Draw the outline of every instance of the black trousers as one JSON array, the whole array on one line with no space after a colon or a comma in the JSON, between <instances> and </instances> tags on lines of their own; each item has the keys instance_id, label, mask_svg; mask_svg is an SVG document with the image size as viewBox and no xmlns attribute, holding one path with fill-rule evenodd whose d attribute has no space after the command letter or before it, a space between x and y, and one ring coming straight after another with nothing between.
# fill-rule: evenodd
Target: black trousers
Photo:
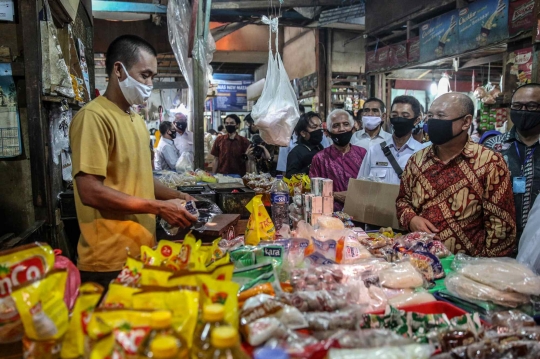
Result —
<instances>
[{"instance_id":1,"label":"black trousers","mask_svg":"<svg viewBox=\"0 0 540 359\"><path fill-rule=\"evenodd\" d=\"M81 279L81 283L92 282L99 284L104 287L104 292L102 298L104 297L108 290L109 285L112 280L116 279L120 272L121 271L107 272L96 272L80 271Z\"/></svg>"}]
</instances>

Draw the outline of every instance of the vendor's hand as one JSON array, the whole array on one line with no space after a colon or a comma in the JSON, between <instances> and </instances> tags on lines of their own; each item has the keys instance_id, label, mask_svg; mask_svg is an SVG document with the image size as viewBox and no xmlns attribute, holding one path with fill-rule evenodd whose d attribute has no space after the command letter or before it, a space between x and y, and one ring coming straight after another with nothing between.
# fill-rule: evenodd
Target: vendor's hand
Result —
<instances>
[{"instance_id":1,"label":"vendor's hand","mask_svg":"<svg viewBox=\"0 0 540 359\"><path fill-rule=\"evenodd\" d=\"M187 193L179 192L179 199L187 201L198 201L195 198L188 194Z\"/></svg>"},{"instance_id":2,"label":"vendor's hand","mask_svg":"<svg viewBox=\"0 0 540 359\"><path fill-rule=\"evenodd\" d=\"M271 156L269 152L266 148L266 147L262 145L258 145L258 147L262 148L263 152L263 155L264 159L269 160L271 159Z\"/></svg>"},{"instance_id":3,"label":"vendor's hand","mask_svg":"<svg viewBox=\"0 0 540 359\"><path fill-rule=\"evenodd\" d=\"M250 145L247 150L245 154L248 158L249 159L254 160L255 158L255 156L253 154L253 149L254 149L252 145Z\"/></svg>"},{"instance_id":4,"label":"vendor's hand","mask_svg":"<svg viewBox=\"0 0 540 359\"><path fill-rule=\"evenodd\" d=\"M161 201L161 206L159 212L159 216L172 226L177 227L183 228L187 228L191 226L191 224L197 221L197 218L191 214L185 209L183 205L184 201L177 199L165 201Z\"/></svg>"},{"instance_id":5,"label":"vendor's hand","mask_svg":"<svg viewBox=\"0 0 540 359\"><path fill-rule=\"evenodd\" d=\"M439 231L430 221L426 219L419 216L414 216L409 225L410 230L414 232L415 232L438 233Z\"/></svg>"}]
</instances>

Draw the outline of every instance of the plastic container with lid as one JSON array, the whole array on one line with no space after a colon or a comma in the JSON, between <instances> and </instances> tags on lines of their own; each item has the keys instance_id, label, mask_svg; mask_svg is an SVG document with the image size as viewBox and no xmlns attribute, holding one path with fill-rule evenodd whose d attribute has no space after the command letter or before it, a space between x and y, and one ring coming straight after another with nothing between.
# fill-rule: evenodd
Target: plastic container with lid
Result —
<instances>
[{"instance_id":1,"label":"plastic container with lid","mask_svg":"<svg viewBox=\"0 0 540 359\"><path fill-rule=\"evenodd\" d=\"M211 346L211 342L210 338L212 330L219 327L228 325L224 320L225 313L224 310L224 306L220 304L211 304L203 307L202 322L196 327L194 335L194 340L192 348L192 358L201 358L205 357L205 352L208 351Z\"/></svg>"},{"instance_id":2,"label":"plastic container with lid","mask_svg":"<svg viewBox=\"0 0 540 359\"><path fill-rule=\"evenodd\" d=\"M204 359L249 359L249 357L240 347L238 331L229 326L222 326L212 330L211 335L211 346L208 351L203 354L205 354Z\"/></svg>"},{"instance_id":3,"label":"plastic container with lid","mask_svg":"<svg viewBox=\"0 0 540 359\"><path fill-rule=\"evenodd\" d=\"M140 358L158 358L154 350L154 345L160 354L164 355L162 359L177 358L187 358L189 353L189 349L185 339L176 333L172 326L172 314L168 311L157 311L152 313L151 318L151 330L141 343L138 354Z\"/></svg>"}]
</instances>

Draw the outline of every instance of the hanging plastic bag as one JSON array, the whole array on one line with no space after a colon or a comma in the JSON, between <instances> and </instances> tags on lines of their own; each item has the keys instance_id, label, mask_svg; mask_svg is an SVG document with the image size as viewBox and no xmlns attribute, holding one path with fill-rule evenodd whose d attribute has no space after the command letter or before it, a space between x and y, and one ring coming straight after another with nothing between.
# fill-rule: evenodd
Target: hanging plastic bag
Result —
<instances>
[{"instance_id":1,"label":"hanging plastic bag","mask_svg":"<svg viewBox=\"0 0 540 359\"><path fill-rule=\"evenodd\" d=\"M182 174L189 172L194 170L193 166L194 160L193 152L185 151L180 156L175 166L177 173Z\"/></svg>"},{"instance_id":2,"label":"hanging plastic bag","mask_svg":"<svg viewBox=\"0 0 540 359\"><path fill-rule=\"evenodd\" d=\"M294 128L300 116L296 95L291 85L280 55L278 51L278 19L263 17L263 22L270 25L269 53L268 68L265 83L261 97L254 106L251 114L260 131L261 138L268 144L283 146L288 146ZM272 33L275 33L275 39L276 54L274 59L271 47L271 39Z\"/></svg>"},{"instance_id":3,"label":"hanging plastic bag","mask_svg":"<svg viewBox=\"0 0 540 359\"><path fill-rule=\"evenodd\" d=\"M524 229L519 245L517 260L521 263L528 266L531 269L538 275L540 275L540 246L538 245L540 242L540 228L533 219L540 218L540 199L537 199L534 204L529 214L529 220Z\"/></svg>"}]
</instances>

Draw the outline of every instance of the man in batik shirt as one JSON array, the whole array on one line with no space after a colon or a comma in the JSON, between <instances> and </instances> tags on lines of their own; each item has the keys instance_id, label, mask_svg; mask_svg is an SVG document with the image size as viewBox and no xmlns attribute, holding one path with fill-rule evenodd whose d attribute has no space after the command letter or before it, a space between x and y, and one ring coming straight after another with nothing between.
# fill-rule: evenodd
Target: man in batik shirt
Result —
<instances>
[{"instance_id":1,"label":"man in batik shirt","mask_svg":"<svg viewBox=\"0 0 540 359\"><path fill-rule=\"evenodd\" d=\"M516 208L517 238L518 244L529 217L529 213L540 191L540 151L539 147L540 129L540 84L535 83L525 85L517 89L512 98L510 117L515 126L505 134L487 140L485 146L501 154L505 160L510 170L513 184L514 199Z\"/></svg>"},{"instance_id":2,"label":"man in batik shirt","mask_svg":"<svg viewBox=\"0 0 540 359\"><path fill-rule=\"evenodd\" d=\"M402 226L412 231L436 233L438 238L454 253L460 252L473 256L492 257L509 255L514 251L516 244L515 210L509 171L502 156L480 145L476 144L469 138L468 133L473 118L474 104L468 96L456 93L450 93L441 96L434 101L428 113L428 133L433 144L411 156L403 175L400 190L396 205L398 218Z\"/></svg>"}]
</instances>

